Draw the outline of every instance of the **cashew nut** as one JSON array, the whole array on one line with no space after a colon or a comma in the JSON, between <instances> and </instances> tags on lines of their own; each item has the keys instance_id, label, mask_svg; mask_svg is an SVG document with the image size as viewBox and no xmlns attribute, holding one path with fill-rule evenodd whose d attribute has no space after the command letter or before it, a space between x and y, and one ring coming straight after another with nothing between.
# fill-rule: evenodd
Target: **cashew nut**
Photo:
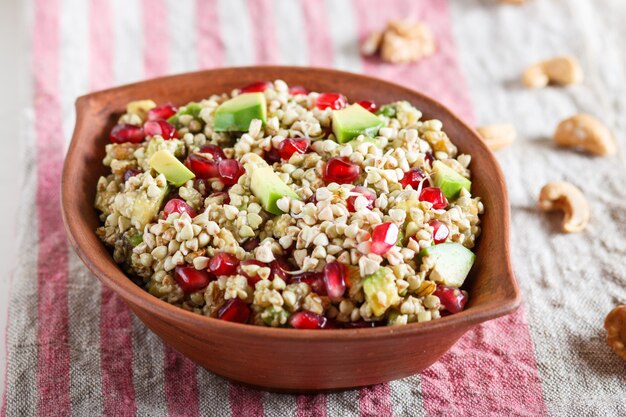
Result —
<instances>
[{"instance_id":1,"label":"cashew nut","mask_svg":"<svg viewBox=\"0 0 626 417\"><path fill-rule=\"evenodd\" d=\"M500 3L514 4L518 5L522 4L526 2L526 0L499 0Z\"/></svg>"},{"instance_id":2,"label":"cashew nut","mask_svg":"<svg viewBox=\"0 0 626 417\"><path fill-rule=\"evenodd\" d=\"M588 203L584 195L581 190L572 184L567 182L553 182L544 185L540 192L539 199L539 207L545 211L560 210L564 212L564 218L561 227L562 231L568 233L577 232L583 230L588 224L590 217L590 211Z\"/></svg>"},{"instance_id":3,"label":"cashew nut","mask_svg":"<svg viewBox=\"0 0 626 417\"><path fill-rule=\"evenodd\" d=\"M381 31L374 31L366 38L361 47L361 53L365 56L372 56L378 52L382 40L383 34Z\"/></svg>"},{"instance_id":4,"label":"cashew nut","mask_svg":"<svg viewBox=\"0 0 626 417\"><path fill-rule=\"evenodd\" d=\"M578 148L599 156L616 154L617 150L616 141L608 128L595 118L587 114L578 114L562 121L558 126L554 134L554 140L560 146Z\"/></svg>"},{"instance_id":5,"label":"cashew nut","mask_svg":"<svg viewBox=\"0 0 626 417\"><path fill-rule=\"evenodd\" d=\"M626 360L626 305L619 305L612 310L606 317L604 326L607 331L607 343L622 359Z\"/></svg>"},{"instance_id":6,"label":"cashew nut","mask_svg":"<svg viewBox=\"0 0 626 417\"><path fill-rule=\"evenodd\" d=\"M479 127L476 129L483 140L491 150L498 150L511 145L515 140L517 135L515 127L510 124L495 124Z\"/></svg>"},{"instance_id":7,"label":"cashew nut","mask_svg":"<svg viewBox=\"0 0 626 417\"><path fill-rule=\"evenodd\" d=\"M525 85L530 88L541 88L550 84L563 85L563 86L580 83L583 79L583 72L578 62L574 57L568 56L562 56L539 62L528 67L524 72L522 76L522 80Z\"/></svg>"},{"instance_id":8,"label":"cashew nut","mask_svg":"<svg viewBox=\"0 0 626 417\"><path fill-rule=\"evenodd\" d=\"M403 63L414 62L433 54L435 50L435 43L433 34L429 27L422 23L402 20L396 21L389 21L383 32L374 32L369 35L361 46L361 53L366 56L373 55L379 53L382 60L391 63Z\"/></svg>"}]
</instances>

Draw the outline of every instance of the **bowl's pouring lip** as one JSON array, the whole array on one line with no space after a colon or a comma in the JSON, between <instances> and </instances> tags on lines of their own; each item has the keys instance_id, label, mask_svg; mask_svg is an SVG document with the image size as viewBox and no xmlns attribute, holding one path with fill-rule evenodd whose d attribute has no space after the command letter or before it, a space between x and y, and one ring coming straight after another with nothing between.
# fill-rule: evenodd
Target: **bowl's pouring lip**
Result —
<instances>
[{"instance_id":1,"label":"bowl's pouring lip","mask_svg":"<svg viewBox=\"0 0 626 417\"><path fill-rule=\"evenodd\" d=\"M76 125L64 164L61 185L61 199L63 220L70 243L80 258L100 280L120 295L133 308L139 307L175 322L189 324L190 322L225 333L242 333L286 340L290 339L333 340L343 336L347 340L360 340L384 337L400 337L430 332L444 332L450 329L467 329L488 320L512 313L521 305L521 294L512 269L509 246L509 202L503 174L493 154L481 140L473 128L468 125L445 106L427 95L393 83L365 75L323 68L277 66L258 66L254 67L240 67L206 70L157 78L95 92L79 97L76 101ZM101 243L81 218L79 210L73 203L70 187L74 175L71 168L80 156L77 145L85 125L86 116L100 114L106 110L106 98L112 94L123 94L126 90L150 83L156 87L162 82L186 77L215 76L224 71L248 71L252 69L278 73L295 72L315 73L320 76L347 76L366 81L388 85L429 102L436 110L453 119L474 136L482 152L481 158L487 158L496 172L496 177L501 180L501 197L504 210L502 214L503 229L502 243L505 247L504 274L510 278L511 295L501 301L479 305L459 313L424 323L413 323L403 326L381 327L358 329L298 330L258 326L228 322L196 314L170 304L151 295L129 280L110 258L88 256L86 249Z\"/></svg>"}]
</instances>

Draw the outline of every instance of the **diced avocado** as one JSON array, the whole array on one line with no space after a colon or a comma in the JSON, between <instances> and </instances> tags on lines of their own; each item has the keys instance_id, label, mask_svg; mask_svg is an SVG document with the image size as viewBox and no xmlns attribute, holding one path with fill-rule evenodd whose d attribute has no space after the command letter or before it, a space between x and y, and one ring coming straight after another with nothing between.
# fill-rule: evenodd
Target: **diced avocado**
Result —
<instances>
[{"instance_id":1,"label":"diced avocado","mask_svg":"<svg viewBox=\"0 0 626 417\"><path fill-rule=\"evenodd\" d=\"M179 187L191 179L195 178L195 174L186 167L171 153L166 150L161 150L153 154L148 163L151 168L165 176L167 180L177 187Z\"/></svg>"},{"instance_id":2,"label":"diced avocado","mask_svg":"<svg viewBox=\"0 0 626 417\"><path fill-rule=\"evenodd\" d=\"M386 138L382 137L372 137L364 136L362 142L355 138L348 142L353 147L351 148L355 149L363 143L371 143L375 145L377 147L383 149L387 143L387 142Z\"/></svg>"},{"instance_id":3,"label":"diced avocado","mask_svg":"<svg viewBox=\"0 0 626 417\"><path fill-rule=\"evenodd\" d=\"M390 105L383 105L377 112L376 114L383 115L390 118L395 116L396 114L396 110L394 106Z\"/></svg>"},{"instance_id":4,"label":"diced avocado","mask_svg":"<svg viewBox=\"0 0 626 417\"><path fill-rule=\"evenodd\" d=\"M433 174L431 178L435 186L440 188L447 199L455 199L459 194L462 188L464 188L468 191L471 191L471 181L460 174L440 161L434 161L433 166Z\"/></svg>"},{"instance_id":5,"label":"diced avocado","mask_svg":"<svg viewBox=\"0 0 626 417\"><path fill-rule=\"evenodd\" d=\"M425 248L419 253L420 258L427 256L434 261L434 266L430 279L448 286L461 287L470 271L475 259L475 254L461 244L452 242L438 244Z\"/></svg>"},{"instance_id":6,"label":"diced avocado","mask_svg":"<svg viewBox=\"0 0 626 417\"><path fill-rule=\"evenodd\" d=\"M402 247L404 246L403 243L405 238L405 234L404 231L400 230L396 244L396 246Z\"/></svg>"},{"instance_id":7,"label":"diced avocado","mask_svg":"<svg viewBox=\"0 0 626 417\"><path fill-rule=\"evenodd\" d=\"M136 115L143 121L145 121L147 117L147 112L155 107L156 107L156 103L151 100L140 100L134 101L128 103L126 108L127 113Z\"/></svg>"},{"instance_id":8,"label":"diced avocado","mask_svg":"<svg viewBox=\"0 0 626 417\"><path fill-rule=\"evenodd\" d=\"M362 134L367 136L374 137L378 132L384 123L375 115L358 104L354 104L341 110L334 110L332 116L332 129L338 143L345 143Z\"/></svg>"},{"instance_id":9,"label":"diced avocado","mask_svg":"<svg viewBox=\"0 0 626 417\"><path fill-rule=\"evenodd\" d=\"M133 204L131 215L131 222L140 231L149 223L157 217L163 201L168 193L168 186L166 185L159 187L159 194L150 198L146 190L142 190L138 191ZM142 242L144 237L140 234L136 236L140 236ZM129 243L133 244L134 242L130 242L129 238Z\"/></svg>"},{"instance_id":10,"label":"diced avocado","mask_svg":"<svg viewBox=\"0 0 626 417\"><path fill-rule=\"evenodd\" d=\"M400 299L395 281L393 272L388 267L381 267L376 272L365 277L363 281L363 289L365 294L365 298L371 308L373 313L377 316L383 315L389 307L398 303Z\"/></svg>"},{"instance_id":11,"label":"diced avocado","mask_svg":"<svg viewBox=\"0 0 626 417\"><path fill-rule=\"evenodd\" d=\"M238 131L243 132L248 131L250 124L253 119L260 119L264 125L266 121L267 106L265 97L263 93L244 93L229 100L221 104L215 111L214 126L214 130L219 132L226 131Z\"/></svg>"},{"instance_id":12,"label":"diced avocado","mask_svg":"<svg viewBox=\"0 0 626 417\"><path fill-rule=\"evenodd\" d=\"M167 119L168 122L178 127L179 127L179 116L184 115L190 115L197 119L199 115L202 108L200 104L195 102L191 102L182 108L174 115Z\"/></svg>"},{"instance_id":13,"label":"diced avocado","mask_svg":"<svg viewBox=\"0 0 626 417\"><path fill-rule=\"evenodd\" d=\"M137 246L141 243L143 242L143 236L140 232L135 234L126 236L127 241L132 247L136 247Z\"/></svg>"},{"instance_id":14,"label":"diced avocado","mask_svg":"<svg viewBox=\"0 0 626 417\"><path fill-rule=\"evenodd\" d=\"M270 166L257 165L253 164L246 164L246 170L250 178L250 190L261 202L263 208L270 213L277 215L283 214L283 211L279 209L276 203L281 198L285 196L298 200L302 199L288 185L283 182Z\"/></svg>"}]
</instances>

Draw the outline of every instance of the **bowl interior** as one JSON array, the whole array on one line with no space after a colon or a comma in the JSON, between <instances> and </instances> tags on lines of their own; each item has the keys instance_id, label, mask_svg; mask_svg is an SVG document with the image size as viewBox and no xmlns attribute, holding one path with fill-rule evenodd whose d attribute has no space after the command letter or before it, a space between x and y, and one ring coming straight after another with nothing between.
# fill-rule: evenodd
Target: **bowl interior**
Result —
<instances>
[{"instance_id":1,"label":"bowl interior","mask_svg":"<svg viewBox=\"0 0 626 417\"><path fill-rule=\"evenodd\" d=\"M259 331L250 329L257 326L242 326L191 314L153 297L131 282L120 270L94 232L99 223L93 204L97 179L107 171L101 162L105 154L104 146L108 143L108 133L129 101L148 98L158 102L170 102L175 105L181 105L216 94L220 94L254 81L282 79L291 85L302 85L313 91L341 91L351 101L372 99L379 103L407 100L423 112L425 119L436 118L443 122L444 129L461 152L472 155L472 193L481 197L485 207L485 213L482 217L482 234L478 242L477 259L465 286L470 294L469 306L465 311L430 323L417 323L406 326L401 332L418 331L429 326L468 326L512 312L520 302L519 291L512 272L509 257L509 211L507 194L502 174L493 156L474 131L438 102L409 89L369 77L332 70L294 67L252 67L211 70L151 80L91 94L77 99L77 123L64 168L62 187L63 214L71 243L88 267L104 282L130 303L171 315L180 320L208 320L215 326L226 328L234 326L241 331ZM312 337L324 337L318 332L295 332L284 329L263 329L266 333L270 331L308 334ZM376 333L389 332L388 328L366 329ZM342 333L364 334L358 330L341 330Z\"/></svg>"}]
</instances>

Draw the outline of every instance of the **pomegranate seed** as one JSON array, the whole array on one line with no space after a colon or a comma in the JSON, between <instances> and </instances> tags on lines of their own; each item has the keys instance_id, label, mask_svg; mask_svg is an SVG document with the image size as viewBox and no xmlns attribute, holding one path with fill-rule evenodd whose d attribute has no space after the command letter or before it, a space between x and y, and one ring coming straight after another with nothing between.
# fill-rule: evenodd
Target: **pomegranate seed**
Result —
<instances>
[{"instance_id":1,"label":"pomegranate seed","mask_svg":"<svg viewBox=\"0 0 626 417\"><path fill-rule=\"evenodd\" d=\"M251 265L255 265L261 267L268 267L268 265L260 261L256 260L249 260L245 261L241 261L237 269L237 274L241 275L247 278L249 285L254 288L255 284L261 280L261 277L255 272L252 276L246 272L243 267Z\"/></svg>"},{"instance_id":2,"label":"pomegranate seed","mask_svg":"<svg viewBox=\"0 0 626 417\"><path fill-rule=\"evenodd\" d=\"M447 225L441 221L435 220L431 220L427 223L434 229L433 233L433 237L435 244L439 244L445 242L449 235L450 231Z\"/></svg>"},{"instance_id":3,"label":"pomegranate seed","mask_svg":"<svg viewBox=\"0 0 626 417\"><path fill-rule=\"evenodd\" d=\"M391 222L385 222L374 227L372 232L370 249L372 253L381 255L385 253L396 244L399 234L398 226Z\"/></svg>"},{"instance_id":4,"label":"pomegranate seed","mask_svg":"<svg viewBox=\"0 0 626 417\"><path fill-rule=\"evenodd\" d=\"M327 320L324 316L305 310L293 314L289 319L289 323L293 328L300 329L319 329L325 327Z\"/></svg>"},{"instance_id":5,"label":"pomegranate seed","mask_svg":"<svg viewBox=\"0 0 626 417\"><path fill-rule=\"evenodd\" d=\"M123 177L124 182L128 181L128 179L137 175L141 173L142 171L138 169L133 168L129 168L124 172Z\"/></svg>"},{"instance_id":6,"label":"pomegranate seed","mask_svg":"<svg viewBox=\"0 0 626 417\"><path fill-rule=\"evenodd\" d=\"M110 134L110 141L113 143L138 143L142 142L145 138L145 134L143 128L136 126L128 124L117 124L112 130Z\"/></svg>"},{"instance_id":7,"label":"pomegranate seed","mask_svg":"<svg viewBox=\"0 0 626 417\"><path fill-rule=\"evenodd\" d=\"M267 88L272 87L272 83L267 81L258 81L247 85L241 88L241 93L264 92Z\"/></svg>"},{"instance_id":8,"label":"pomegranate seed","mask_svg":"<svg viewBox=\"0 0 626 417\"><path fill-rule=\"evenodd\" d=\"M204 179L208 179L215 178L219 177L218 168L218 163L210 159L204 157L198 154L190 154L185 161L185 166L195 174L197 178Z\"/></svg>"},{"instance_id":9,"label":"pomegranate seed","mask_svg":"<svg viewBox=\"0 0 626 417\"><path fill-rule=\"evenodd\" d=\"M346 97L338 93L320 93L316 100L315 105L318 109L323 110L327 108L330 108L334 110L339 110L343 108L347 105L347 101Z\"/></svg>"},{"instance_id":10,"label":"pomegranate seed","mask_svg":"<svg viewBox=\"0 0 626 417\"><path fill-rule=\"evenodd\" d=\"M279 257L270 263L271 270L272 268L272 273L278 276L286 282L290 280L290 276L289 272L293 270L292 266L285 257Z\"/></svg>"},{"instance_id":11,"label":"pomegranate seed","mask_svg":"<svg viewBox=\"0 0 626 417\"><path fill-rule=\"evenodd\" d=\"M220 204L229 204L230 202L230 197L228 193L223 191L219 191L221 192L216 192L211 194L208 198L218 198L222 199L222 203Z\"/></svg>"},{"instance_id":12,"label":"pomegranate seed","mask_svg":"<svg viewBox=\"0 0 626 417\"><path fill-rule=\"evenodd\" d=\"M255 248L259 246L260 242L260 238L254 237L256 238L251 238L242 243L241 246L246 252L250 252L254 250Z\"/></svg>"},{"instance_id":13,"label":"pomegranate seed","mask_svg":"<svg viewBox=\"0 0 626 417\"><path fill-rule=\"evenodd\" d=\"M243 175L244 171L244 167L239 161L232 159L224 159L219 162L217 166L219 175L219 179L225 184L230 185L236 184L239 178Z\"/></svg>"},{"instance_id":14,"label":"pomegranate seed","mask_svg":"<svg viewBox=\"0 0 626 417\"><path fill-rule=\"evenodd\" d=\"M291 156L295 153L303 154L306 153L309 147L309 141L304 138L288 138L280 142L278 150L279 150L280 156L283 160L289 160Z\"/></svg>"},{"instance_id":15,"label":"pomegranate seed","mask_svg":"<svg viewBox=\"0 0 626 417\"><path fill-rule=\"evenodd\" d=\"M249 307L244 301L237 297L228 300L220 309L218 313L218 318L222 320L233 322L246 323L251 313Z\"/></svg>"},{"instance_id":16,"label":"pomegranate seed","mask_svg":"<svg viewBox=\"0 0 626 417\"><path fill-rule=\"evenodd\" d=\"M148 120L144 125L144 131L147 136L155 136L159 135L166 139L170 139L176 137L176 129L173 125L168 122L164 120Z\"/></svg>"},{"instance_id":17,"label":"pomegranate seed","mask_svg":"<svg viewBox=\"0 0 626 417\"><path fill-rule=\"evenodd\" d=\"M448 203L446 198L440 188L436 187L427 187L423 188L419 196L419 201L427 201L431 203L434 209L443 209L447 207Z\"/></svg>"},{"instance_id":18,"label":"pomegranate seed","mask_svg":"<svg viewBox=\"0 0 626 417\"><path fill-rule=\"evenodd\" d=\"M295 282L296 283L302 282L305 283L311 287L312 291L320 295L326 295L326 290L323 278L323 274L320 272L314 272L310 271L299 274L292 275L289 283Z\"/></svg>"},{"instance_id":19,"label":"pomegranate seed","mask_svg":"<svg viewBox=\"0 0 626 417\"><path fill-rule=\"evenodd\" d=\"M332 262L325 265L323 275L326 292L331 301L340 301L343 297L346 289L345 276L345 265L338 262Z\"/></svg>"},{"instance_id":20,"label":"pomegranate seed","mask_svg":"<svg viewBox=\"0 0 626 417\"><path fill-rule=\"evenodd\" d=\"M425 187L429 187L430 185L429 181L426 177L425 173L421 169L417 168L413 168L408 171L404 173L404 176L400 182L404 189L405 188L410 185L414 191L418 189L420 182L423 188Z\"/></svg>"},{"instance_id":21,"label":"pomegranate seed","mask_svg":"<svg viewBox=\"0 0 626 417\"><path fill-rule=\"evenodd\" d=\"M279 150L273 147L272 147L267 151L265 151L263 157L266 162L271 165L277 162L281 162L281 158Z\"/></svg>"},{"instance_id":22,"label":"pomegranate seed","mask_svg":"<svg viewBox=\"0 0 626 417\"><path fill-rule=\"evenodd\" d=\"M218 252L209 260L208 269L210 272L217 276L227 276L236 274L239 261L234 255L224 252Z\"/></svg>"},{"instance_id":23,"label":"pomegranate seed","mask_svg":"<svg viewBox=\"0 0 626 417\"><path fill-rule=\"evenodd\" d=\"M468 296L467 292L454 287L446 286L439 284L435 290L434 295L438 297L442 305L448 312L452 314L457 313L463 310L468 300Z\"/></svg>"},{"instance_id":24,"label":"pomegranate seed","mask_svg":"<svg viewBox=\"0 0 626 417\"><path fill-rule=\"evenodd\" d=\"M375 113L377 111L378 107L375 102L368 100L363 100L355 102L367 110L373 113Z\"/></svg>"},{"instance_id":25,"label":"pomegranate seed","mask_svg":"<svg viewBox=\"0 0 626 417\"><path fill-rule=\"evenodd\" d=\"M172 116L177 113L177 109L170 104L162 104L152 109L147 112L147 120L166 120Z\"/></svg>"},{"instance_id":26,"label":"pomegranate seed","mask_svg":"<svg viewBox=\"0 0 626 417\"><path fill-rule=\"evenodd\" d=\"M298 85L297 86L293 86L289 88L289 94L294 95L307 95L308 93L307 89L302 86Z\"/></svg>"},{"instance_id":27,"label":"pomegranate seed","mask_svg":"<svg viewBox=\"0 0 626 417\"><path fill-rule=\"evenodd\" d=\"M209 144L202 146L199 151L199 153L207 153L212 155L214 161L218 162L223 159L226 159L226 157L222 149L222 148L217 145L213 144Z\"/></svg>"},{"instance_id":28,"label":"pomegranate seed","mask_svg":"<svg viewBox=\"0 0 626 417\"><path fill-rule=\"evenodd\" d=\"M186 213L192 218L196 216L197 212L188 204L184 200L176 198L172 198L165 205L163 210L166 220L169 215L173 213L177 213L181 214Z\"/></svg>"},{"instance_id":29,"label":"pomegranate seed","mask_svg":"<svg viewBox=\"0 0 626 417\"><path fill-rule=\"evenodd\" d=\"M366 208L371 209L373 208L376 198L376 194L371 189L361 186L357 186L351 189L351 193L358 193L362 196L366 198L367 202ZM358 196L351 195L353 196L348 197L347 202L347 207L350 212L355 212L354 202L355 202Z\"/></svg>"},{"instance_id":30,"label":"pomegranate seed","mask_svg":"<svg viewBox=\"0 0 626 417\"><path fill-rule=\"evenodd\" d=\"M207 287L210 282L215 279L205 270L197 270L193 267L188 267L179 266L175 268L174 278L185 294L193 293Z\"/></svg>"},{"instance_id":31,"label":"pomegranate seed","mask_svg":"<svg viewBox=\"0 0 626 417\"><path fill-rule=\"evenodd\" d=\"M326 164L324 170L324 179L327 183L334 182L341 184L351 183L357 179L360 173L360 167L350 161L348 157L332 157Z\"/></svg>"},{"instance_id":32,"label":"pomegranate seed","mask_svg":"<svg viewBox=\"0 0 626 417\"><path fill-rule=\"evenodd\" d=\"M428 161L431 167L435 160L434 155L432 154L433 153L429 151L425 153L425 161Z\"/></svg>"}]
</instances>

